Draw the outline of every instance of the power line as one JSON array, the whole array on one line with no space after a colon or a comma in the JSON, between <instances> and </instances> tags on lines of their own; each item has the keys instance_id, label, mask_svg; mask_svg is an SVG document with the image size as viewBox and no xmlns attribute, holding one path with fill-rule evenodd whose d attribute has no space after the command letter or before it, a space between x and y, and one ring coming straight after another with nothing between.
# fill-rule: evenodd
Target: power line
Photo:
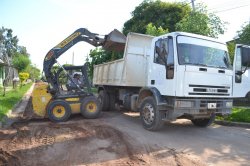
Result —
<instances>
[{"instance_id":1,"label":"power line","mask_svg":"<svg viewBox=\"0 0 250 166\"><path fill-rule=\"evenodd\" d=\"M215 5L209 7L208 11L218 11L223 10L234 7L240 6L247 5L249 4L249 0L248 1L242 0L238 0L236 5L235 0L233 1L229 1L226 3L218 3Z\"/></svg>"},{"instance_id":2,"label":"power line","mask_svg":"<svg viewBox=\"0 0 250 166\"><path fill-rule=\"evenodd\" d=\"M220 2L218 3L213 3L213 5L209 7L211 8L209 9L207 10L216 10L220 8L224 8L224 9L228 7L232 7L235 6L236 2L235 4L235 0L227 0L226 4L225 2L221 3ZM249 3L249 0L237 0L237 4L238 6L240 5L244 5Z\"/></svg>"},{"instance_id":3,"label":"power line","mask_svg":"<svg viewBox=\"0 0 250 166\"><path fill-rule=\"evenodd\" d=\"M224 12L236 9L248 6L250 6L250 4L246 4L248 5L244 5L236 7L223 10L219 11L215 11L214 13L217 13Z\"/></svg>"}]
</instances>

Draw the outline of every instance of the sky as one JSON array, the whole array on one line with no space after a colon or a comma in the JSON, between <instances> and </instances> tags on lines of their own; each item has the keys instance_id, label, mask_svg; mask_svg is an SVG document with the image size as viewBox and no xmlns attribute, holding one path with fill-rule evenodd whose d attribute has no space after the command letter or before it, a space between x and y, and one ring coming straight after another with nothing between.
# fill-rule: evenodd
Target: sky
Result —
<instances>
[{"instance_id":1,"label":"sky","mask_svg":"<svg viewBox=\"0 0 250 166\"><path fill-rule=\"evenodd\" d=\"M117 29L121 31L124 23L131 18L131 12L144 0L59 0L0 0L0 25L6 28L10 28L13 30L13 34L17 36L19 40L19 45L25 46L30 55L31 62L42 70L43 66L43 59L48 51L72 33L79 28L86 28L90 31L102 35L109 34L113 29ZM227 26L227 30L224 35L220 35L219 39L225 42L233 39L243 24L250 21L250 0L195 0L195 4L202 2L207 6L209 12L213 12L221 18L221 20L228 22ZM73 60L75 65L80 65L84 64L90 50L95 48L94 47L84 42L80 42L74 46L61 56L58 60L60 64L70 63L71 65ZM189 3L192 0L163 0L161 1L176 2L185 2ZM74 60L71 58L74 53Z\"/></svg>"}]
</instances>

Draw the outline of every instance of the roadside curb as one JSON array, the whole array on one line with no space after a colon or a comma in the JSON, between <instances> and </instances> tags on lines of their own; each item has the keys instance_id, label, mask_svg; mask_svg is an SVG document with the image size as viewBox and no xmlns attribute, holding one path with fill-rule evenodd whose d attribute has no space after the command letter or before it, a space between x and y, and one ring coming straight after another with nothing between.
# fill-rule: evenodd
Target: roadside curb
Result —
<instances>
[{"instance_id":1,"label":"roadside curb","mask_svg":"<svg viewBox=\"0 0 250 166\"><path fill-rule=\"evenodd\" d=\"M21 115L22 116L24 111L27 106L29 100L35 84L33 83L26 93L23 96L21 100L17 103L15 105L12 110L9 110L7 114L3 118L1 123L0 121L0 128L2 128L6 126L6 125L8 126L15 122L16 121L18 120L16 119L15 118L17 115ZM13 116L14 117L13 120L11 117Z\"/></svg>"},{"instance_id":2,"label":"roadside curb","mask_svg":"<svg viewBox=\"0 0 250 166\"><path fill-rule=\"evenodd\" d=\"M234 126L239 127L250 128L250 123L238 122L231 122L227 121L215 120L214 123L217 124L225 126Z\"/></svg>"}]
</instances>

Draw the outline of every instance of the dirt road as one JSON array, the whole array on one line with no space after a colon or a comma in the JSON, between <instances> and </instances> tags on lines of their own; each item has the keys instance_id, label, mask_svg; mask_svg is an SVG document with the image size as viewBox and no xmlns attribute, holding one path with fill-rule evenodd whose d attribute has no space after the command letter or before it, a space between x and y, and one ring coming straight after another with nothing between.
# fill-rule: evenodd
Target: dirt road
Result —
<instances>
[{"instance_id":1,"label":"dirt road","mask_svg":"<svg viewBox=\"0 0 250 166\"><path fill-rule=\"evenodd\" d=\"M15 123L9 128L0 130L0 165L158 165L188 166L195 165L199 166L204 165L249 165L250 157L250 129L231 127L226 127L215 125L206 129L194 127L189 121L179 121L176 123L166 123L163 130L156 132L150 132L143 129L137 113L105 112L100 119L90 120L83 119L80 115L73 116L68 122L58 124L52 123L47 120L32 120L28 122L19 122Z\"/></svg>"}]
</instances>

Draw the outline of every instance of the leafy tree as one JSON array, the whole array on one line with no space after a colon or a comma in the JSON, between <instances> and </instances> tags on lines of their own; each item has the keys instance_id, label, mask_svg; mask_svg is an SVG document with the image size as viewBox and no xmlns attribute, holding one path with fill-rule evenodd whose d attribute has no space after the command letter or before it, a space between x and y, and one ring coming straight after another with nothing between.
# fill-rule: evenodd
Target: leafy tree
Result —
<instances>
[{"instance_id":1,"label":"leafy tree","mask_svg":"<svg viewBox=\"0 0 250 166\"><path fill-rule=\"evenodd\" d=\"M189 14L191 10L189 6L188 5L184 5L181 3L176 3L162 2L158 0L157 1L145 0L140 4L140 5L136 7L134 11L132 13L132 18L124 23L123 32L125 35L129 32L134 32L146 34L147 25L151 23L155 26L157 27L161 27L166 30L167 29L171 32L176 30L175 24L182 20L183 18Z\"/></svg>"},{"instance_id":2,"label":"leafy tree","mask_svg":"<svg viewBox=\"0 0 250 166\"><path fill-rule=\"evenodd\" d=\"M233 42L228 42L227 45L228 50L231 63L232 65L233 63L235 51L235 45L236 43L232 41Z\"/></svg>"},{"instance_id":3,"label":"leafy tree","mask_svg":"<svg viewBox=\"0 0 250 166\"><path fill-rule=\"evenodd\" d=\"M168 29L166 29L164 30L161 26L159 27L158 28L151 23L149 23L146 28L146 34L156 36L158 36L168 33Z\"/></svg>"},{"instance_id":4,"label":"leafy tree","mask_svg":"<svg viewBox=\"0 0 250 166\"><path fill-rule=\"evenodd\" d=\"M33 80L38 80L40 77L40 73L41 75L40 69L39 69L34 65L30 64L32 65L27 66L27 68L25 70L26 73L29 73L29 78Z\"/></svg>"},{"instance_id":5,"label":"leafy tree","mask_svg":"<svg viewBox=\"0 0 250 166\"><path fill-rule=\"evenodd\" d=\"M250 45L250 24L245 24L247 25L243 25L241 30L237 32L239 37L239 38L238 40L240 44Z\"/></svg>"},{"instance_id":6,"label":"leafy tree","mask_svg":"<svg viewBox=\"0 0 250 166\"><path fill-rule=\"evenodd\" d=\"M24 71L31 63L30 59L28 59L30 58L22 54L18 53L14 56L14 57L12 62L14 67L20 72Z\"/></svg>"},{"instance_id":7,"label":"leafy tree","mask_svg":"<svg viewBox=\"0 0 250 166\"><path fill-rule=\"evenodd\" d=\"M29 52L28 54L26 47L22 46L18 46L17 48L17 52L23 55L28 56L29 56Z\"/></svg>"},{"instance_id":8,"label":"leafy tree","mask_svg":"<svg viewBox=\"0 0 250 166\"><path fill-rule=\"evenodd\" d=\"M12 31L13 33L12 29L10 29L2 27L0 30L0 44L1 42L4 46L6 50L7 55L10 57L14 56L15 52L16 53L18 45L18 40L17 36L13 36Z\"/></svg>"},{"instance_id":9,"label":"leafy tree","mask_svg":"<svg viewBox=\"0 0 250 166\"><path fill-rule=\"evenodd\" d=\"M213 37L218 37L219 34L224 34L225 29L225 25L226 23L221 20L220 19L219 17L212 13L208 13L208 12L205 6L201 4L198 4L196 8L196 11L192 12L188 15L185 16L181 21L176 24L176 28L178 31L182 31L187 32L198 34Z\"/></svg>"}]
</instances>

